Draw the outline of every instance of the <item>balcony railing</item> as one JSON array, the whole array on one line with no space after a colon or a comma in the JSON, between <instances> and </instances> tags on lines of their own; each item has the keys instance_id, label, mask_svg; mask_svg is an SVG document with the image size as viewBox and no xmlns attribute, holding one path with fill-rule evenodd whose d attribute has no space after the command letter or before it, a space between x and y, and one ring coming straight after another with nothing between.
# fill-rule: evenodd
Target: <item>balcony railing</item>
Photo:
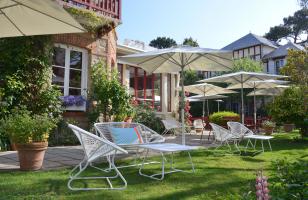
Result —
<instances>
[{"instance_id":1,"label":"balcony railing","mask_svg":"<svg viewBox=\"0 0 308 200\"><path fill-rule=\"evenodd\" d=\"M61 5L70 6L68 7L82 8L94 11L95 12L100 15L105 16L119 20L121 20L121 0L58 0L58 1Z\"/></svg>"}]
</instances>

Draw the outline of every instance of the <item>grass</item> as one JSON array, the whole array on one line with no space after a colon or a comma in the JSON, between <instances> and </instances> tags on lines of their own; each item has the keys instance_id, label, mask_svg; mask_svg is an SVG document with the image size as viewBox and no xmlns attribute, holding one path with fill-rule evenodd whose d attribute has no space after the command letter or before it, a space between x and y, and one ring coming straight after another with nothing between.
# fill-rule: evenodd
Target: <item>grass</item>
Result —
<instances>
[{"instance_id":1,"label":"grass","mask_svg":"<svg viewBox=\"0 0 308 200\"><path fill-rule=\"evenodd\" d=\"M168 199L215 199L219 200L236 199L243 199L243 194L253 191L250 198L254 199L253 190L256 170L263 169L266 175L270 178L273 171L271 167L271 162L277 159L285 158L291 161L298 159L308 159L308 140L300 141L293 138L299 134L296 132L285 134L276 134L272 144L273 151L255 155L251 152L241 155L229 155L223 154L223 150L216 153L211 150L198 150L192 153L193 160L196 168L195 174L181 173L176 173L166 176L163 181L157 181L139 176L137 168L120 169L128 183L128 188L123 191L93 191L81 192L71 191L66 187L69 169L51 171L29 172L0 172L0 199L84 199L88 200L95 199L145 199L149 200ZM179 167L188 168L184 154L178 154L177 156ZM152 166L151 170L155 169L158 170L159 166ZM94 173L91 170L87 173Z\"/></svg>"}]
</instances>

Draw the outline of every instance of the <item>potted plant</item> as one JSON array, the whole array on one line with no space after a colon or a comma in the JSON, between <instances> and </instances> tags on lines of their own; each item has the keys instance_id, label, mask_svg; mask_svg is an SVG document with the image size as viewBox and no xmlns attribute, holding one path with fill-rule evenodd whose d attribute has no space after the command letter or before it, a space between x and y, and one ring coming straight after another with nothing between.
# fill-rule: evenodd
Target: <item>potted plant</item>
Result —
<instances>
[{"instance_id":1,"label":"potted plant","mask_svg":"<svg viewBox=\"0 0 308 200\"><path fill-rule=\"evenodd\" d=\"M20 169L25 171L32 170L37 170L41 169L46 149L47 149L49 132L56 126L56 122L46 115L33 115L28 111L20 111L15 113L8 115L5 119L1 120L0 127L9 137L16 146L18 153L19 160L20 164Z\"/></svg>"},{"instance_id":2,"label":"potted plant","mask_svg":"<svg viewBox=\"0 0 308 200\"><path fill-rule=\"evenodd\" d=\"M294 128L294 124L289 122L287 122L283 124L284 131L287 132L292 132Z\"/></svg>"},{"instance_id":3,"label":"potted plant","mask_svg":"<svg viewBox=\"0 0 308 200\"><path fill-rule=\"evenodd\" d=\"M270 135L272 134L274 129L276 126L275 122L269 121L271 120L265 120L267 121L263 121L261 125L262 125L262 127L264 130L266 135Z\"/></svg>"}]
</instances>

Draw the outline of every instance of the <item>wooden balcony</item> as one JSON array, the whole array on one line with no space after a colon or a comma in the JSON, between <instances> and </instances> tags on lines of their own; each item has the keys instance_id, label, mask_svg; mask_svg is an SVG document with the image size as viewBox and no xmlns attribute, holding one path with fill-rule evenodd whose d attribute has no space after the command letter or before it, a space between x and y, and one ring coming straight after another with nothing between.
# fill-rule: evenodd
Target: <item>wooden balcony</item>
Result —
<instances>
[{"instance_id":1,"label":"wooden balcony","mask_svg":"<svg viewBox=\"0 0 308 200\"><path fill-rule=\"evenodd\" d=\"M70 7L87 9L93 11L99 15L112 18L121 21L121 1L123 0L57 0L62 6L66 6Z\"/></svg>"}]
</instances>

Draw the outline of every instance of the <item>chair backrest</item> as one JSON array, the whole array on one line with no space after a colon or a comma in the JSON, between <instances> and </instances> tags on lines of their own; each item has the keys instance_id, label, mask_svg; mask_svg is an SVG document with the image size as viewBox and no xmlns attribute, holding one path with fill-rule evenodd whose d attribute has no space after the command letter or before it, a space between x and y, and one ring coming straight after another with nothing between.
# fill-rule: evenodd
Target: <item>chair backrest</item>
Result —
<instances>
[{"instance_id":1,"label":"chair backrest","mask_svg":"<svg viewBox=\"0 0 308 200\"><path fill-rule=\"evenodd\" d=\"M99 137L96 135L82 129L74 125L70 124L67 126L72 129L73 132L79 140L80 144L82 145L85 155L88 161L90 162L96 158L99 157L103 156L107 156L113 154L117 151L121 153L128 153L128 152L115 144L103 138Z\"/></svg>"},{"instance_id":2,"label":"chair backrest","mask_svg":"<svg viewBox=\"0 0 308 200\"><path fill-rule=\"evenodd\" d=\"M242 124L238 122L227 122L228 127L230 128L231 134L237 137L242 137L246 135L253 135L254 133L252 131Z\"/></svg>"},{"instance_id":3,"label":"chair backrest","mask_svg":"<svg viewBox=\"0 0 308 200\"><path fill-rule=\"evenodd\" d=\"M227 140L233 137L229 130L226 129L216 124L212 123L210 123L210 125L212 128L215 138L215 140L220 141L222 142Z\"/></svg>"},{"instance_id":4,"label":"chair backrest","mask_svg":"<svg viewBox=\"0 0 308 200\"><path fill-rule=\"evenodd\" d=\"M161 143L165 141L165 138L153 130L144 125L139 123L119 122L104 122L100 123L95 123L94 126L96 131L99 136L108 140L114 143L111 132L111 128L137 128L140 133L141 139L141 140L144 144L151 143Z\"/></svg>"},{"instance_id":5,"label":"chair backrest","mask_svg":"<svg viewBox=\"0 0 308 200\"><path fill-rule=\"evenodd\" d=\"M181 126L181 124L176 120L171 118L169 119L161 120L166 130L172 130L170 129L180 128Z\"/></svg>"},{"instance_id":6,"label":"chair backrest","mask_svg":"<svg viewBox=\"0 0 308 200\"><path fill-rule=\"evenodd\" d=\"M194 128L198 128L203 129L204 128L202 119L197 119L193 121L193 124Z\"/></svg>"}]
</instances>

